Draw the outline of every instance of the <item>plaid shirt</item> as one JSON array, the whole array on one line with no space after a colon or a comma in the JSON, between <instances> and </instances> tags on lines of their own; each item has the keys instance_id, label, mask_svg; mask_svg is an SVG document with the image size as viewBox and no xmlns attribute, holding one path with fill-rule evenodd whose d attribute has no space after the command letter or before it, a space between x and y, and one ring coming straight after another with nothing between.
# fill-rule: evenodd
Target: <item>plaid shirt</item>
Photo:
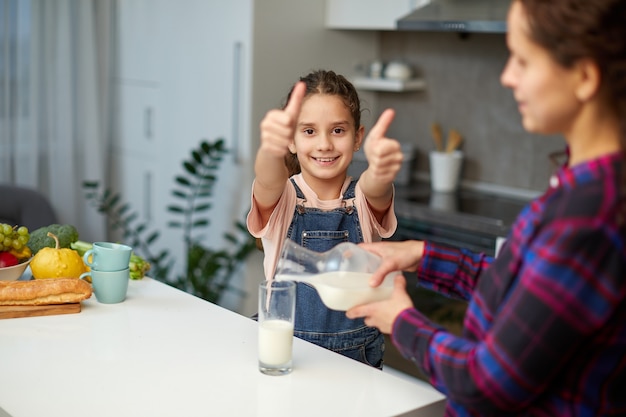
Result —
<instances>
[{"instance_id":1,"label":"plaid shirt","mask_svg":"<svg viewBox=\"0 0 626 417\"><path fill-rule=\"evenodd\" d=\"M563 168L551 179L551 186L544 195L532 202L521 212L496 260L488 256L427 243L418 273L421 285L452 297L470 300L464 323L464 337L457 337L433 323L415 309L408 309L401 313L394 324L392 335L394 343L405 357L417 364L435 387L448 397L446 416L626 416L626 230L616 225L621 164L620 155L614 154L569 168Z\"/></svg>"}]
</instances>

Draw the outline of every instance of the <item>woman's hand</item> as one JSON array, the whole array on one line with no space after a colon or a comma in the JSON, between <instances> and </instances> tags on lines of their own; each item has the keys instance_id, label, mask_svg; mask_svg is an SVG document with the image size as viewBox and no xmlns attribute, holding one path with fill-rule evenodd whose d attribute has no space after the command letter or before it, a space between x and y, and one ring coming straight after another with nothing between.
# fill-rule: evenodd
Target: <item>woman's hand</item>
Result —
<instances>
[{"instance_id":1,"label":"woman's hand","mask_svg":"<svg viewBox=\"0 0 626 417\"><path fill-rule=\"evenodd\" d=\"M395 271L405 271L412 272L416 271L423 254L424 248L424 241L419 241L409 240L400 242L388 241L358 244L360 247L372 253L376 254L382 258L382 262L379 268L373 274L370 280L370 286L375 287L380 285L388 273Z\"/></svg>"},{"instance_id":2,"label":"woman's hand","mask_svg":"<svg viewBox=\"0 0 626 417\"><path fill-rule=\"evenodd\" d=\"M386 300L358 306L354 307L346 312L346 316L351 319L363 317L366 325L378 328L382 333L391 334L395 320L402 311L413 307L413 303L406 290L406 281L402 274L398 274L394 280L394 289L390 298Z\"/></svg>"}]
</instances>

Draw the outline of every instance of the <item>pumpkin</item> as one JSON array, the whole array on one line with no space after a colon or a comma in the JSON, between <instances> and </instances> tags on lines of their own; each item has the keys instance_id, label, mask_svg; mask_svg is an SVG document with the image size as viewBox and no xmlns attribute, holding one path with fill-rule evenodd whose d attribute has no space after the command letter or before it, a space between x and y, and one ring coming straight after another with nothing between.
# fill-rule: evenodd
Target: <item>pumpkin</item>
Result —
<instances>
[{"instance_id":1,"label":"pumpkin","mask_svg":"<svg viewBox=\"0 0 626 417\"><path fill-rule=\"evenodd\" d=\"M38 251L33 258L30 264L32 274L35 279L68 278L79 278L82 273L86 272L86 267L82 259L78 253L72 249L68 248L60 248L57 236L50 232L46 235L55 239L55 248L45 247Z\"/></svg>"}]
</instances>

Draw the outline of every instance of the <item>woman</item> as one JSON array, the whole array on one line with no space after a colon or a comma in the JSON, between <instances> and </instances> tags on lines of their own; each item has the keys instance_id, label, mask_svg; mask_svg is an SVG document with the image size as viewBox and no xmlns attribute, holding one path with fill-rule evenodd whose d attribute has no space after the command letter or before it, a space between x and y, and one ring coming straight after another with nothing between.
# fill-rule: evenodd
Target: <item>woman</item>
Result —
<instances>
[{"instance_id":1,"label":"woman","mask_svg":"<svg viewBox=\"0 0 626 417\"><path fill-rule=\"evenodd\" d=\"M511 54L500 80L513 91L526 131L544 134L560 133L565 138L568 161L552 178L548 190L522 211L497 259L417 241L370 243L362 246L384 257L384 263L371 280L377 286L386 272L394 270L416 271L423 286L469 301L462 337L456 337L430 321L412 306L403 278L397 278L391 300L359 306L347 312L349 318L365 317L365 323L392 335L393 343L429 377L432 384L448 397L447 416L483 415L584 416L626 415L626 195L626 0L514 0L509 11L507 43Z\"/></svg>"}]
</instances>

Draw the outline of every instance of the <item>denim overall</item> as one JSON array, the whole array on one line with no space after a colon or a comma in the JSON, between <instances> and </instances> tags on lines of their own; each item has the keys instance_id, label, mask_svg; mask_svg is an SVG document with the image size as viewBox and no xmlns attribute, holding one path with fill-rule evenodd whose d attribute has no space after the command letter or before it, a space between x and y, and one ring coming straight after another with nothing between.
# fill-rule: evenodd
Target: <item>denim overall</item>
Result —
<instances>
[{"instance_id":1,"label":"denim overall","mask_svg":"<svg viewBox=\"0 0 626 417\"><path fill-rule=\"evenodd\" d=\"M348 319L343 311L331 310L324 305L315 289L308 284L297 282L296 294L295 336L359 361L381 369L383 364L384 340L383 335L375 328L366 326L363 319ZM292 178L292 183L296 190L298 200L292 221L288 229L287 238L308 249L319 252L325 252L342 242L361 243L363 239L356 206L346 207L346 201L354 199L356 180L352 181L344 194L342 207L327 211L302 206L305 200L304 195Z\"/></svg>"}]
</instances>

